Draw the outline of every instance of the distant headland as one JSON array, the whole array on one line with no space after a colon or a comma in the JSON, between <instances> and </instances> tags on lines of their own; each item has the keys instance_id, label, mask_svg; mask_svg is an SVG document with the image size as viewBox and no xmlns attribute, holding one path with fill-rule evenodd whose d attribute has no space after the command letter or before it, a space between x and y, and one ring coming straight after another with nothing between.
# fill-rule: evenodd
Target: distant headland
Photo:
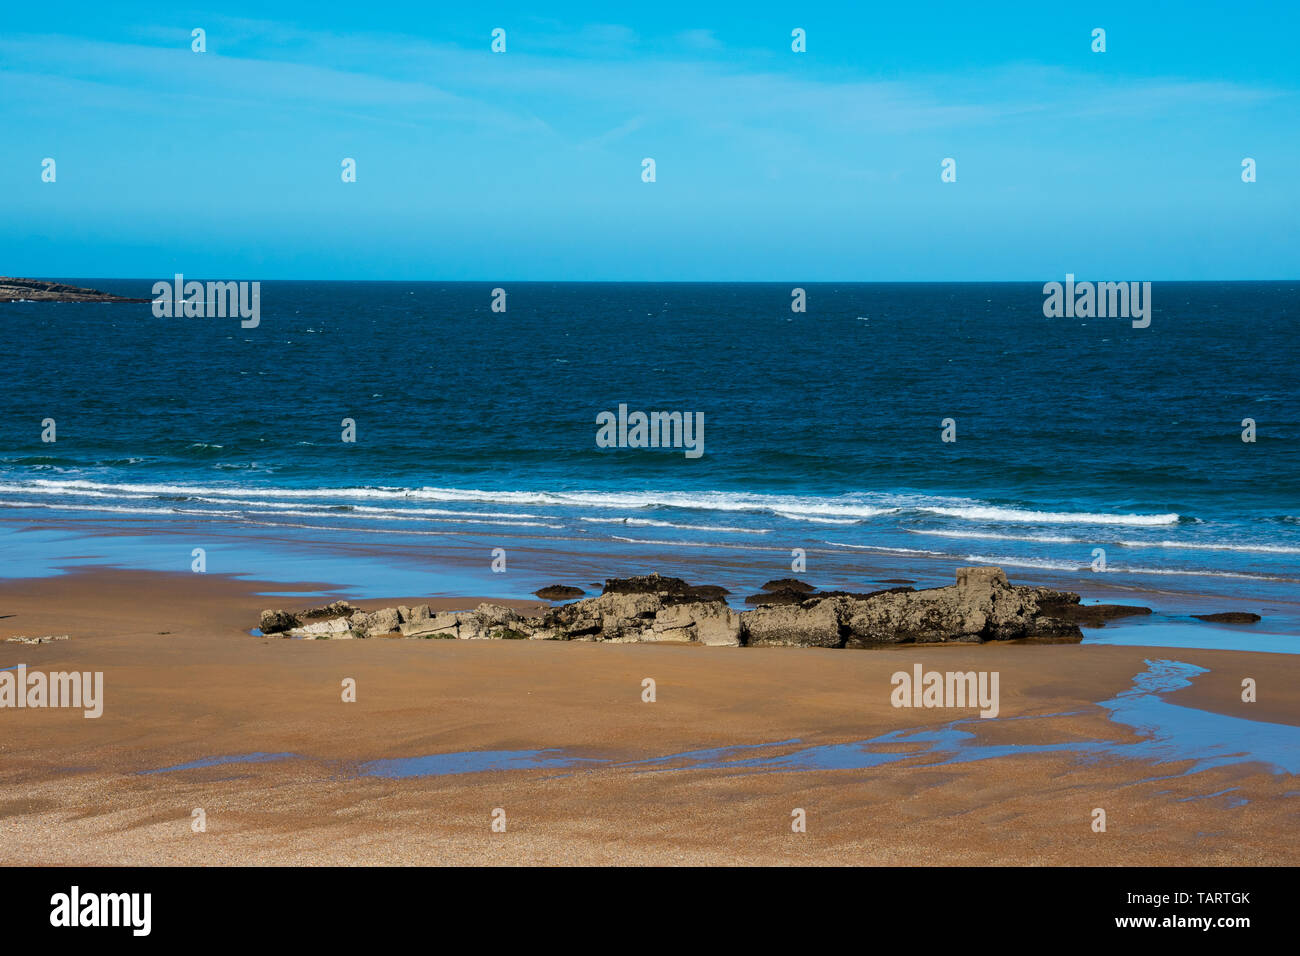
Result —
<instances>
[{"instance_id":1,"label":"distant headland","mask_svg":"<svg viewBox=\"0 0 1300 956\"><path fill-rule=\"evenodd\" d=\"M150 302L150 299L131 298L119 296L92 289L79 287L48 281L0 276L0 303L20 301L65 302L112 302L135 303Z\"/></svg>"}]
</instances>

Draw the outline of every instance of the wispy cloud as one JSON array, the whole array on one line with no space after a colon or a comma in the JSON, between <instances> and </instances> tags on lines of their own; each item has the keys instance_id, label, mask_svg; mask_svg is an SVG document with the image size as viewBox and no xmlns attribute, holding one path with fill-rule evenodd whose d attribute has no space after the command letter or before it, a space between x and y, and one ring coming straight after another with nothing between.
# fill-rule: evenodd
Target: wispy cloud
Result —
<instances>
[{"instance_id":1,"label":"wispy cloud","mask_svg":"<svg viewBox=\"0 0 1300 956\"><path fill-rule=\"evenodd\" d=\"M710 51L721 49L723 45L712 30L704 29L691 29L677 33L676 38L681 44L689 49Z\"/></svg>"},{"instance_id":2,"label":"wispy cloud","mask_svg":"<svg viewBox=\"0 0 1300 956\"><path fill-rule=\"evenodd\" d=\"M0 40L0 55L7 65L0 82L10 87L21 76L29 109L39 109L81 94L102 107L113 103L134 113L151 107L165 114L178 98L264 111L306 109L401 125L446 123L488 131L531 131L552 134L582 149L598 148L642 130L725 130L739 138L774 129L834 133L850 143L858 136L990 125L1035 116L1157 115L1258 102L1282 91L1231 83L1166 78L1126 81L1034 64L1012 65L970 76L934 74L891 80L776 70L770 60L642 54L632 62L620 55L637 43L635 30L615 25L595 25L529 38L528 51L493 56L486 48L472 49L401 34L341 34L259 21L214 19L206 56L190 54L188 31L141 29L134 44L54 35L12 35ZM678 34L684 48L704 52L720 45L711 30L697 29ZM20 107L11 95L4 113Z\"/></svg>"}]
</instances>

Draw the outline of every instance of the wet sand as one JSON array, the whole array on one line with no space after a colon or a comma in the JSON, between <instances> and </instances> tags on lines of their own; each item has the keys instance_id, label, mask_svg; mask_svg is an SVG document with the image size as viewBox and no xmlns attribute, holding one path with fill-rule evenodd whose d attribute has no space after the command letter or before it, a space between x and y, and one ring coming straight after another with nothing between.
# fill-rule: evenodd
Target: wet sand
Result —
<instances>
[{"instance_id":1,"label":"wet sand","mask_svg":"<svg viewBox=\"0 0 1300 956\"><path fill-rule=\"evenodd\" d=\"M68 633L71 640L39 646L0 643L0 667L104 672L105 714L94 721L73 710L0 710L0 862L7 864L734 864L1296 864L1300 781L1259 764L1235 762L1189 774L1189 763L1049 750L937 765L933 755L853 770L692 769L686 757L638 767L634 762L710 748L753 746L763 755L870 739L892 731L941 727L975 710L892 708L890 675L920 662L926 669L1000 672L1000 718L963 724L980 744L1024 746L1112 741L1121 749L1144 739L1097 704L1130 689L1148 660L1177 660L1209 670L1165 699L1216 714L1300 726L1300 655L1111 646L1002 644L845 650L493 641L293 641L249 636L261 608L316 602L258 596L259 591L308 590L310 585L254 584L215 576L95 571L0 584L0 637ZM549 750L593 764L394 779L364 774L368 761L450 753ZM282 759L146 773L207 759L252 754L294 754ZM1259 702L1240 702L1242 677L1259 681ZM795 808L806 810L807 833L790 831ZM642 702L642 679L656 680L657 701ZM341 700L343 679L356 680L356 703ZM1107 832L1093 832L1093 809L1106 810ZM205 811L207 831L191 831L193 809ZM490 828L495 808L505 810L505 833ZM471 600L426 602L448 609L474 606ZM362 607L420 602L398 597Z\"/></svg>"}]
</instances>

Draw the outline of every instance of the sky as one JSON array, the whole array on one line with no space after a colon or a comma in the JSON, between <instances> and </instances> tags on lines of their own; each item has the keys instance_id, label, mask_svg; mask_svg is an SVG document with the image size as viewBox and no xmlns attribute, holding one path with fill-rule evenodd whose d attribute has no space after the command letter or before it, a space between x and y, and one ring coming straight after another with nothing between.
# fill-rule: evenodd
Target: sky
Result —
<instances>
[{"instance_id":1,"label":"sky","mask_svg":"<svg viewBox=\"0 0 1300 956\"><path fill-rule=\"evenodd\" d=\"M438 3L224 2L220 4L71 2L7 5L0 56L0 274L40 277L188 277L218 279L797 281L924 281L1096 279L1282 279L1300 276L1300 3L771 3L560 3ZM206 30L206 53L191 51L193 29ZM793 29L806 30L806 53L791 51ZM1242 159L1255 159L1257 181L1242 182ZM956 182L941 181L941 162L955 159ZM356 160L356 182L342 182L343 159ZM1094 28L1106 30L1106 52L1092 52ZM655 159L655 182L642 181L642 159ZM506 52L490 50L495 28L505 30ZM55 159L55 182L42 182L44 159Z\"/></svg>"}]
</instances>

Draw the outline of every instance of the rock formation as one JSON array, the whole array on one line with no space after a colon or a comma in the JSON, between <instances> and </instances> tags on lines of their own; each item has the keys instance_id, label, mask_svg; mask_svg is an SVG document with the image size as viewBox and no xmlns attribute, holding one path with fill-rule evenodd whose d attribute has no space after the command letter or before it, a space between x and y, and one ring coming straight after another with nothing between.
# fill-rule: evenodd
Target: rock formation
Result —
<instances>
[{"instance_id":1,"label":"rock formation","mask_svg":"<svg viewBox=\"0 0 1300 956\"><path fill-rule=\"evenodd\" d=\"M1154 612L1149 607L1105 604L1048 603L1042 610L1051 617L1089 627L1104 627L1106 621L1128 616L1150 615Z\"/></svg>"},{"instance_id":2,"label":"rock formation","mask_svg":"<svg viewBox=\"0 0 1300 956\"><path fill-rule=\"evenodd\" d=\"M151 299L133 298L122 297L96 290L62 284L50 281L4 277L0 277L0 303L18 301L92 302L141 303L151 302Z\"/></svg>"},{"instance_id":3,"label":"rock formation","mask_svg":"<svg viewBox=\"0 0 1300 956\"><path fill-rule=\"evenodd\" d=\"M544 600L555 601L568 600L584 596L586 592L580 588L567 585L551 585L533 592L536 596Z\"/></svg>"},{"instance_id":4,"label":"rock formation","mask_svg":"<svg viewBox=\"0 0 1300 956\"><path fill-rule=\"evenodd\" d=\"M1081 614L1079 594L1010 584L1001 569L994 567L959 568L956 585L920 590L902 587L862 594L846 592L797 592L787 586L769 593L784 595L799 593L803 600L770 602L741 613L722 601L723 588L691 586L680 579L653 575L606 581L602 595L548 609L538 616L525 616L507 607L486 603L466 612L432 612L428 605L379 609L368 613L344 601L298 613L266 609L261 616L261 632L268 636L323 639L377 638L578 640L612 642L680 642L706 645L864 647L898 644L1030 639L1072 643L1083 639L1077 623L1115 614ZM1127 613L1146 610L1122 608Z\"/></svg>"}]
</instances>

